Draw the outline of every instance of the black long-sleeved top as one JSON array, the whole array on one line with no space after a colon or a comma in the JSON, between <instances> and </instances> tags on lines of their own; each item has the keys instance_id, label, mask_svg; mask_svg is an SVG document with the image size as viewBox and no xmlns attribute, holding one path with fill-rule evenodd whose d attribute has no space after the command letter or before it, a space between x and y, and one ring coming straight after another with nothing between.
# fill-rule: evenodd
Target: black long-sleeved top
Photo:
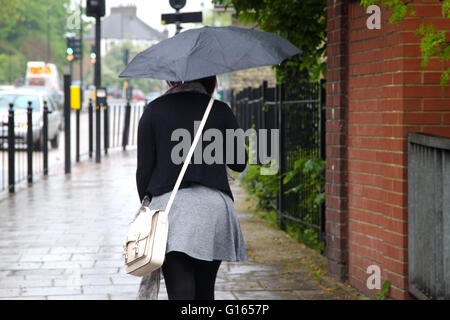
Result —
<instances>
[{"instance_id":1,"label":"black long-sleeved top","mask_svg":"<svg viewBox=\"0 0 450 320\"><path fill-rule=\"evenodd\" d=\"M141 202L146 194L150 197L163 194L172 190L182 166L182 163L175 165L171 158L173 148L178 145L175 150L179 151L182 139L178 136L176 141L171 141L173 131L177 129L186 129L190 134L190 140L186 146L190 147L194 138L194 121L198 121L197 128L207 107L210 97L206 94L195 92L179 92L161 96L148 104L140 120L138 130L138 149L136 178L139 195ZM238 130L239 126L235 117L228 105L223 102L215 100L204 128L203 134L209 129L214 128L220 130L223 138L223 157L221 163L206 164L202 156L202 164L195 164L194 159L198 149L202 146L202 153L209 144L214 142L215 138L207 140L204 136L199 142L179 188L187 187L192 183L196 183L223 191L233 199L233 196L228 181L226 166L235 171L241 172L245 169L248 158L245 148L240 139L234 138L234 163L226 164L226 143L233 143L226 140L226 129ZM245 163L237 161L238 147L245 153ZM181 155L184 160L189 149L187 147Z\"/></svg>"}]
</instances>

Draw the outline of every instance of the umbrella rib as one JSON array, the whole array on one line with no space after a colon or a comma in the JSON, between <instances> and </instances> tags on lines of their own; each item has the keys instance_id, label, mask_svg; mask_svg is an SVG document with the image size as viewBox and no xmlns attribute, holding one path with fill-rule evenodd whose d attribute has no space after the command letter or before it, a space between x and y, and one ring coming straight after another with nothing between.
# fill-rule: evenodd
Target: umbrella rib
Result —
<instances>
[{"instance_id":1,"label":"umbrella rib","mask_svg":"<svg viewBox=\"0 0 450 320\"><path fill-rule=\"evenodd\" d=\"M200 37L200 35L203 31L204 30L200 30L200 31L197 35L195 43L193 45L189 51L188 55L186 56L188 57L190 56L196 47L199 41ZM185 79L187 74L188 68L188 62L187 64L188 59L186 59L186 61L184 69L184 77Z\"/></svg>"},{"instance_id":2,"label":"umbrella rib","mask_svg":"<svg viewBox=\"0 0 450 320\"><path fill-rule=\"evenodd\" d=\"M214 33L212 33L212 35L214 39L220 48L222 50L220 50L222 57L223 62L224 60L224 64L222 64L224 67L228 69L229 67L224 55L224 49Z\"/></svg>"}]
</instances>

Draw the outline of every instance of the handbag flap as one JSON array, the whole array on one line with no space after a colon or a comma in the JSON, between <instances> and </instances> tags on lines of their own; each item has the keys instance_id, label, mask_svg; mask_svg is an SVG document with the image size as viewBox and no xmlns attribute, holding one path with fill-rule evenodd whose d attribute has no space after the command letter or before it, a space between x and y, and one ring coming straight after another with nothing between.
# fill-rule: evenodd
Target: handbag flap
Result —
<instances>
[{"instance_id":1,"label":"handbag flap","mask_svg":"<svg viewBox=\"0 0 450 320\"><path fill-rule=\"evenodd\" d=\"M126 264L132 263L139 259L143 258L147 254L148 250L149 242L152 231L156 225L156 219L157 213L161 210L151 210L147 207L143 207L141 211L134 221L130 225L124 249Z\"/></svg>"}]
</instances>

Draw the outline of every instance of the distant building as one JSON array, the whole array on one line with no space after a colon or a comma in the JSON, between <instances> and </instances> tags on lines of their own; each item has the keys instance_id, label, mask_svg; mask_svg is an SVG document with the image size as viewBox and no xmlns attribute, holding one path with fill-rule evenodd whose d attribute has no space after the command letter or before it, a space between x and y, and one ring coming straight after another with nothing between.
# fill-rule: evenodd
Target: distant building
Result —
<instances>
[{"instance_id":1,"label":"distant building","mask_svg":"<svg viewBox=\"0 0 450 320\"><path fill-rule=\"evenodd\" d=\"M130 42L135 45L141 45L149 47L169 37L166 33L162 33L146 24L146 23L137 17L137 7L132 5L128 6L112 7L110 15L102 19L102 36L101 47L102 55L106 53L110 50L112 45L120 45L126 42ZM93 28L89 34L85 38L90 45L95 43L95 28Z\"/></svg>"}]
</instances>

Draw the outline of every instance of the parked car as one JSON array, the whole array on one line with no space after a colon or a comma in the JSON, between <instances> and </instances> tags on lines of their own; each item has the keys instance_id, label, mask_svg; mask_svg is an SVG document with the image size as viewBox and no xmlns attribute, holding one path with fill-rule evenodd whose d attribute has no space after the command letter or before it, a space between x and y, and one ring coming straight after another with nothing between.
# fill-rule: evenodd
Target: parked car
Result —
<instances>
[{"instance_id":1,"label":"parked car","mask_svg":"<svg viewBox=\"0 0 450 320\"><path fill-rule=\"evenodd\" d=\"M132 100L141 101L145 99L144 93L141 90L137 89L133 89Z\"/></svg>"},{"instance_id":2,"label":"parked car","mask_svg":"<svg viewBox=\"0 0 450 320\"><path fill-rule=\"evenodd\" d=\"M0 122L8 122L8 116L9 104L13 102L15 112L14 116L15 124L15 136L25 144L28 130L27 115L28 102L31 101L33 110L32 116L33 120L33 144L36 150L42 150L43 144L43 119L44 101L47 101L48 110L52 112L48 114L48 138L51 142L52 148L57 148L59 143L59 129L62 117L56 103L50 95L43 91L20 89L9 91L0 91ZM3 146L7 144L7 127L3 126L1 136L5 137L0 142Z\"/></svg>"},{"instance_id":3,"label":"parked car","mask_svg":"<svg viewBox=\"0 0 450 320\"><path fill-rule=\"evenodd\" d=\"M23 86L25 87L20 87L21 91L23 89L31 91L37 91L45 93L53 99L53 100L56 104L57 108L60 112L61 118L61 125L59 129L62 130L64 121L63 115L64 111L64 95L62 91L54 90L47 87L39 86Z\"/></svg>"},{"instance_id":4,"label":"parked car","mask_svg":"<svg viewBox=\"0 0 450 320\"><path fill-rule=\"evenodd\" d=\"M0 85L0 91L6 91L15 89L15 87L11 85Z\"/></svg>"},{"instance_id":5,"label":"parked car","mask_svg":"<svg viewBox=\"0 0 450 320\"><path fill-rule=\"evenodd\" d=\"M107 96L111 98L119 99L122 98L122 94L121 90L115 87L107 87Z\"/></svg>"}]
</instances>

